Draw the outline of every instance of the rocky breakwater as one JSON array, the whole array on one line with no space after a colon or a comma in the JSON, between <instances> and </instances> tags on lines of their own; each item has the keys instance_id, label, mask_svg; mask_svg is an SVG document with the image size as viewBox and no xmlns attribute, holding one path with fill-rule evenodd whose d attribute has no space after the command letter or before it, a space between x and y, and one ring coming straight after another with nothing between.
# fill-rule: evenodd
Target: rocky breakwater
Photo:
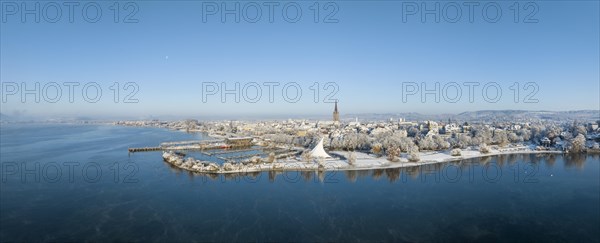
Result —
<instances>
[{"instance_id":1,"label":"rocky breakwater","mask_svg":"<svg viewBox=\"0 0 600 243\"><path fill-rule=\"evenodd\" d=\"M185 159L183 155L170 151L166 152L163 152L163 157L164 161L182 169L196 172L217 173L221 170L220 166L215 163L197 160L190 157L186 158Z\"/></svg>"}]
</instances>

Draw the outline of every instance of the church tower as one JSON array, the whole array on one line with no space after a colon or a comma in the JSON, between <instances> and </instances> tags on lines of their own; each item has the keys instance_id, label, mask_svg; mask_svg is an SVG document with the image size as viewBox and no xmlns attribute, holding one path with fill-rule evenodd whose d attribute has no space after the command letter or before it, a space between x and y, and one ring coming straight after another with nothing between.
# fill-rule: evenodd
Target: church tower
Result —
<instances>
[{"instance_id":1,"label":"church tower","mask_svg":"<svg viewBox=\"0 0 600 243\"><path fill-rule=\"evenodd\" d=\"M335 106L333 114L333 121L335 122L339 122L339 115L337 103L337 99L335 102Z\"/></svg>"}]
</instances>

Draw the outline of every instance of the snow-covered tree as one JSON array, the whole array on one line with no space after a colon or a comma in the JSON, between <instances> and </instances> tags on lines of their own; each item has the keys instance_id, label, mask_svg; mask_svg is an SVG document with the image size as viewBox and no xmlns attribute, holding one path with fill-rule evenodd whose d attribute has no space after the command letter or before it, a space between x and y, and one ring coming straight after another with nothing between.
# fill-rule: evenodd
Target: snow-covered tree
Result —
<instances>
[{"instance_id":1,"label":"snow-covered tree","mask_svg":"<svg viewBox=\"0 0 600 243\"><path fill-rule=\"evenodd\" d=\"M581 125L577 125L574 129L573 136L575 137L581 134L585 136L586 134L587 136L587 130L585 126Z\"/></svg>"},{"instance_id":2,"label":"snow-covered tree","mask_svg":"<svg viewBox=\"0 0 600 243\"><path fill-rule=\"evenodd\" d=\"M544 136L549 138L551 140L557 137L561 134L562 130L562 128L556 125L552 124L547 126L546 125L546 129L544 132Z\"/></svg>"},{"instance_id":3,"label":"snow-covered tree","mask_svg":"<svg viewBox=\"0 0 600 243\"><path fill-rule=\"evenodd\" d=\"M466 148L468 146L472 145L472 139L469 135L465 134L460 134L457 136L458 142L458 146L461 148Z\"/></svg>"},{"instance_id":4,"label":"snow-covered tree","mask_svg":"<svg viewBox=\"0 0 600 243\"><path fill-rule=\"evenodd\" d=\"M546 128L544 125L540 124L532 124L530 129L531 133L531 139L534 141L539 141L545 136L545 132Z\"/></svg>"},{"instance_id":5,"label":"snow-covered tree","mask_svg":"<svg viewBox=\"0 0 600 243\"><path fill-rule=\"evenodd\" d=\"M485 154L489 153L490 152L490 148L488 147L486 143L482 143L479 148L480 153Z\"/></svg>"},{"instance_id":6,"label":"snow-covered tree","mask_svg":"<svg viewBox=\"0 0 600 243\"><path fill-rule=\"evenodd\" d=\"M267 162L270 163L274 163L276 159L275 153L273 152L272 152L268 155Z\"/></svg>"},{"instance_id":7,"label":"snow-covered tree","mask_svg":"<svg viewBox=\"0 0 600 243\"><path fill-rule=\"evenodd\" d=\"M371 147L371 152L378 155L382 153L383 147L381 143L377 142L378 143L374 143Z\"/></svg>"},{"instance_id":8,"label":"snow-covered tree","mask_svg":"<svg viewBox=\"0 0 600 243\"><path fill-rule=\"evenodd\" d=\"M420 132L418 128L414 127L410 127L407 132L408 136L412 137L416 137Z\"/></svg>"},{"instance_id":9,"label":"snow-covered tree","mask_svg":"<svg viewBox=\"0 0 600 243\"><path fill-rule=\"evenodd\" d=\"M400 155L400 149L398 147L394 147L387 150L387 159L392 162L397 162L399 161L397 157Z\"/></svg>"},{"instance_id":10,"label":"snow-covered tree","mask_svg":"<svg viewBox=\"0 0 600 243\"><path fill-rule=\"evenodd\" d=\"M302 160L305 162L310 162L312 158L312 157L309 150L305 150L301 155Z\"/></svg>"},{"instance_id":11,"label":"snow-covered tree","mask_svg":"<svg viewBox=\"0 0 600 243\"><path fill-rule=\"evenodd\" d=\"M512 143L518 143L523 142L523 138L519 136L514 132L509 132L507 135L508 140Z\"/></svg>"},{"instance_id":12,"label":"snow-covered tree","mask_svg":"<svg viewBox=\"0 0 600 243\"><path fill-rule=\"evenodd\" d=\"M492 131L488 128L481 126L477 126L479 127L474 127L472 133L474 134L473 138L474 142L479 143L477 144L485 143L487 144L492 142Z\"/></svg>"},{"instance_id":13,"label":"snow-covered tree","mask_svg":"<svg viewBox=\"0 0 600 243\"><path fill-rule=\"evenodd\" d=\"M323 157L320 157L316 159L318 166L319 169L324 170L325 168L325 161Z\"/></svg>"},{"instance_id":14,"label":"snow-covered tree","mask_svg":"<svg viewBox=\"0 0 600 243\"><path fill-rule=\"evenodd\" d=\"M353 151L358 145L358 141L357 136L353 134L354 135L350 135L344 136L344 145L343 145L345 149L350 150L352 149Z\"/></svg>"},{"instance_id":15,"label":"snow-covered tree","mask_svg":"<svg viewBox=\"0 0 600 243\"><path fill-rule=\"evenodd\" d=\"M399 130L397 130L393 132L393 135L401 138L407 137L408 135L407 131L403 129Z\"/></svg>"},{"instance_id":16,"label":"snow-covered tree","mask_svg":"<svg viewBox=\"0 0 600 243\"><path fill-rule=\"evenodd\" d=\"M503 131L495 131L493 139L494 143L499 145L502 147L506 146L509 142L509 140L507 134Z\"/></svg>"},{"instance_id":17,"label":"snow-covered tree","mask_svg":"<svg viewBox=\"0 0 600 243\"><path fill-rule=\"evenodd\" d=\"M330 142L329 147L333 149L340 149L344 148L345 144L345 137L339 136L340 137L335 137L330 139Z\"/></svg>"},{"instance_id":18,"label":"snow-covered tree","mask_svg":"<svg viewBox=\"0 0 600 243\"><path fill-rule=\"evenodd\" d=\"M584 135L582 134L580 134L576 136L571 143L571 151L577 153L581 152L585 152L586 148L585 143L586 143L586 139Z\"/></svg>"},{"instance_id":19,"label":"snow-covered tree","mask_svg":"<svg viewBox=\"0 0 600 243\"><path fill-rule=\"evenodd\" d=\"M433 136L426 136L426 137L419 141L418 146L420 150L435 150L437 146L433 138Z\"/></svg>"},{"instance_id":20,"label":"snow-covered tree","mask_svg":"<svg viewBox=\"0 0 600 243\"><path fill-rule=\"evenodd\" d=\"M450 152L451 155L454 156L461 156L461 154L462 150L457 148L458 149L452 149Z\"/></svg>"},{"instance_id":21,"label":"snow-covered tree","mask_svg":"<svg viewBox=\"0 0 600 243\"><path fill-rule=\"evenodd\" d=\"M558 137L555 137L552 141L552 143L557 144L561 143L563 141L559 138L561 137L556 136Z\"/></svg>"},{"instance_id":22,"label":"snow-covered tree","mask_svg":"<svg viewBox=\"0 0 600 243\"><path fill-rule=\"evenodd\" d=\"M355 164L356 160L356 155L354 151L348 153L348 157L347 160L349 165L351 165Z\"/></svg>"},{"instance_id":23,"label":"snow-covered tree","mask_svg":"<svg viewBox=\"0 0 600 243\"><path fill-rule=\"evenodd\" d=\"M448 141L444 140L444 138L440 136L436 135L432 136L435 143L435 147L434 149L438 150L447 149L450 147L450 143Z\"/></svg>"},{"instance_id":24,"label":"snow-covered tree","mask_svg":"<svg viewBox=\"0 0 600 243\"><path fill-rule=\"evenodd\" d=\"M518 135L525 141L530 141L532 137L531 135L531 131L527 129L521 129L517 132L517 136Z\"/></svg>"},{"instance_id":25,"label":"snow-covered tree","mask_svg":"<svg viewBox=\"0 0 600 243\"><path fill-rule=\"evenodd\" d=\"M420 160L419 150L417 146L413 146L409 149L408 156L408 160L412 162L416 162Z\"/></svg>"},{"instance_id":26,"label":"snow-covered tree","mask_svg":"<svg viewBox=\"0 0 600 243\"><path fill-rule=\"evenodd\" d=\"M363 133L358 133L356 138L357 142L357 146L356 148L363 150L367 150L371 148L371 139L367 134Z\"/></svg>"},{"instance_id":27,"label":"snow-covered tree","mask_svg":"<svg viewBox=\"0 0 600 243\"><path fill-rule=\"evenodd\" d=\"M412 138L406 137L402 137L399 142L399 148L403 151L407 152L411 147L415 146L415 144Z\"/></svg>"}]
</instances>

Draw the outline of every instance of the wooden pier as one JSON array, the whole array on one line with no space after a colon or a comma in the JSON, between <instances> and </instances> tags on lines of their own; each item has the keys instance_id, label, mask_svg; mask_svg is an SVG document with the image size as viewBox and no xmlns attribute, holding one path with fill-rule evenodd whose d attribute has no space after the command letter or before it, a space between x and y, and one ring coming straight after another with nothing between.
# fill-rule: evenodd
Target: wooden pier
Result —
<instances>
[{"instance_id":1,"label":"wooden pier","mask_svg":"<svg viewBox=\"0 0 600 243\"><path fill-rule=\"evenodd\" d=\"M254 145L245 142L243 143L227 143L222 140L218 140L214 139L212 140L199 140L185 141L163 142L157 147L130 148L127 149L131 153L139 152L158 151L165 150L163 151L174 150L196 150L201 151L208 150L227 149L231 149L230 151L214 152L217 154L224 154L228 153L243 152L241 151L235 151L235 149L241 149L244 151L254 150L249 148ZM234 141L246 141L250 138L242 138ZM208 153L202 152L207 155L211 156L215 153Z\"/></svg>"},{"instance_id":2,"label":"wooden pier","mask_svg":"<svg viewBox=\"0 0 600 243\"><path fill-rule=\"evenodd\" d=\"M178 141L168 142L164 142L159 145L162 147L180 146L195 145L207 145L217 143L221 143L225 140L194 140L190 141Z\"/></svg>"},{"instance_id":3,"label":"wooden pier","mask_svg":"<svg viewBox=\"0 0 600 243\"><path fill-rule=\"evenodd\" d=\"M164 148L158 147L145 147L143 148L128 148L128 150L130 153L141 152L156 151L160 151Z\"/></svg>"}]
</instances>

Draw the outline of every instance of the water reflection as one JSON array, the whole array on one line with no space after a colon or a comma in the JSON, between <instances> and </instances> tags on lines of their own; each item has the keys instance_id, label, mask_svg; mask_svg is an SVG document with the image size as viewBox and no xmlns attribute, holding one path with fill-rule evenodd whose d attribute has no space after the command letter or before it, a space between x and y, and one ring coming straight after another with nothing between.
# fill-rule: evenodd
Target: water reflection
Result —
<instances>
[{"instance_id":1,"label":"water reflection","mask_svg":"<svg viewBox=\"0 0 600 243\"><path fill-rule=\"evenodd\" d=\"M345 172L346 178L347 180L354 183L355 182L356 182L358 175L357 171L347 171Z\"/></svg>"},{"instance_id":2,"label":"water reflection","mask_svg":"<svg viewBox=\"0 0 600 243\"><path fill-rule=\"evenodd\" d=\"M309 181L313 179L313 172L307 171L304 171L300 172L300 173L304 181Z\"/></svg>"},{"instance_id":3,"label":"water reflection","mask_svg":"<svg viewBox=\"0 0 600 243\"><path fill-rule=\"evenodd\" d=\"M584 167L585 162L587 158L587 155L583 154L568 154L567 156L566 154L565 167L568 168L576 168L580 170L582 170Z\"/></svg>"},{"instance_id":4,"label":"water reflection","mask_svg":"<svg viewBox=\"0 0 600 243\"><path fill-rule=\"evenodd\" d=\"M550 168L554 167L554 166L556 162L556 155L552 154L551 154L547 156L546 157L544 161L546 166Z\"/></svg>"}]
</instances>

